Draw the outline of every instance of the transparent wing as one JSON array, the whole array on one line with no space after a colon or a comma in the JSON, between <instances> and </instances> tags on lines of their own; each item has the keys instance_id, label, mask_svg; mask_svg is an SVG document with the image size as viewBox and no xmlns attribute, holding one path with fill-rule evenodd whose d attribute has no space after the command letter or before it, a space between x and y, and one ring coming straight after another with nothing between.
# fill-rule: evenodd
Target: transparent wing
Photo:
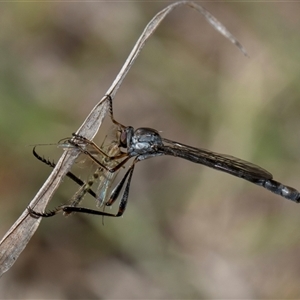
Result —
<instances>
[{"instance_id":1,"label":"transparent wing","mask_svg":"<svg viewBox=\"0 0 300 300\"><path fill-rule=\"evenodd\" d=\"M119 172L119 171L114 172L110 172L100 167L98 170L99 172L97 192L97 206L101 206L107 201L110 194L111 188L112 185ZM108 155L105 156L100 152L94 154L101 163L109 168L115 167L119 162L115 159L110 159L110 157L116 156L120 154L120 149L117 141L112 141L106 146L102 145L101 149Z\"/></svg>"}]
</instances>

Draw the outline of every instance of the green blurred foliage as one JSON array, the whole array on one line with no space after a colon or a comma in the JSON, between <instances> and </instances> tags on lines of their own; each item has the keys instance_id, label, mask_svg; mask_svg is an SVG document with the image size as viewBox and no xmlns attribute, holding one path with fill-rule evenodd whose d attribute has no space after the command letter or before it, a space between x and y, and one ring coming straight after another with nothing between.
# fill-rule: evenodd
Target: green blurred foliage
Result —
<instances>
[{"instance_id":1,"label":"green blurred foliage","mask_svg":"<svg viewBox=\"0 0 300 300\"><path fill-rule=\"evenodd\" d=\"M102 220L98 217L77 214L67 219L60 215L42 221L38 230L12 269L0 279L0 297L19 299L136 298L296 298L300 296L299 277L300 207L256 186L233 177L175 158L160 157L137 165L133 180L128 207L123 218ZM150 39L118 92L114 105L115 119L126 125L156 128L165 137L187 144L233 155L260 165L274 174L275 179L299 188L300 161L299 157L300 129L299 45L299 3L210 2L204 4L244 45L251 58L246 58L229 42L213 30L199 14L184 7L173 12ZM36 2L0 3L0 106L1 162L0 169L1 211L1 234L5 233L25 208L46 179L51 170L33 157L30 144L55 143L75 131L110 85L146 24L166 4L142 2ZM66 202L76 190L76 186L66 178L49 207ZM54 146L38 147L40 153L57 160L61 152ZM85 205L94 208L94 200L86 196Z\"/></svg>"}]
</instances>

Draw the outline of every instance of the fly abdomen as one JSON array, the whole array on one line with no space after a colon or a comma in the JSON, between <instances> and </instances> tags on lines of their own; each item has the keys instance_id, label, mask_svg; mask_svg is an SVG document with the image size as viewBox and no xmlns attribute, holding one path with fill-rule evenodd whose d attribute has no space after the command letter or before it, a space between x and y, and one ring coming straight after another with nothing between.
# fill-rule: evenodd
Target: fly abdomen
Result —
<instances>
[{"instance_id":1,"label":"fly abdomen","mask_svg":"<svg viewBox=\"0 0 300 300\"><path fill-rule=\"evenodd\" d=\"M297 203L299 203L300 201L300 195L299 191L294 188L287 186L279 182L269 179L271 180L265 180L258 183L257 184L262 186L268 190L285 198L293 201Z\"/></svg>"}]
</instances>

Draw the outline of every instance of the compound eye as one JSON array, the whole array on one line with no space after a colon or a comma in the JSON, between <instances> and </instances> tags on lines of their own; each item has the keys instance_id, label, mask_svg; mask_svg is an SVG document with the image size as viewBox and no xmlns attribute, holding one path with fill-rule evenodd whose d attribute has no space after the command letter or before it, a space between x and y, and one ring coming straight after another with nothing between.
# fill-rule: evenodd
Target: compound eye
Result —
<instances>
[{"instance_id":1,"label":"compound eye","mask_svg":"<svg viewBox=\"0 0 300 300\"><path fill-rule=\"evenodd\" d=\"M127 146L127 132L123 130L122 131L120 137L120 146L126 148Z\"/></svg>"}]
</instances>

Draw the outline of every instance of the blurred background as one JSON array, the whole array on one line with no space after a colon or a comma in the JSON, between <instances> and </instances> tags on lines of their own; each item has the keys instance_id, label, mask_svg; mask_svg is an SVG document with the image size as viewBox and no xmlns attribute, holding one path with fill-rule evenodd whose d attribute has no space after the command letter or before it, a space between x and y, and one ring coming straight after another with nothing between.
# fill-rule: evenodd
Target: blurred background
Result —
<instances>
[{"instance_id":1,"label":"blurred background","mask_svg":"<svg viewBox=\"0 0 300 300\"><path fill-rule=\"evenodd\" d=\"M76 214L67 218L60 215L44 220L15 264L0 280L0 299L92 299L125 298L129 299L182 298L298 298L300 294L300 206L241 179L183 160L170 157L160 157L137 164L133 177L128 206L123 218L105 218L103 227L101 217ZM123 83L114 101L115 118L123 124L135 127L151 127L159 130L164 137L190 145L232 155L257 164L272 172L276 180L300 189L300 88L299 84L300 66L299 3L219 3L207 2L203 5L236 36L249 53L249 59L209 25L201 15L187 7L181 7L168 16L147 44ZM1 3L0 18L0 131L1 137L0 192L0 232L1 238L23 211L51 172L50 168L34 159L31 144L54 143L76 131L90 111L107 90L148 21L169 2L121 2L45 3ZM68 201L78 187L66 178L50 203L50 208ZM38 147L39 153L56 161L62 152L54 146ZM87 196L84 205L95 209L95 201Z\"/></svg>"}]
</instances>

